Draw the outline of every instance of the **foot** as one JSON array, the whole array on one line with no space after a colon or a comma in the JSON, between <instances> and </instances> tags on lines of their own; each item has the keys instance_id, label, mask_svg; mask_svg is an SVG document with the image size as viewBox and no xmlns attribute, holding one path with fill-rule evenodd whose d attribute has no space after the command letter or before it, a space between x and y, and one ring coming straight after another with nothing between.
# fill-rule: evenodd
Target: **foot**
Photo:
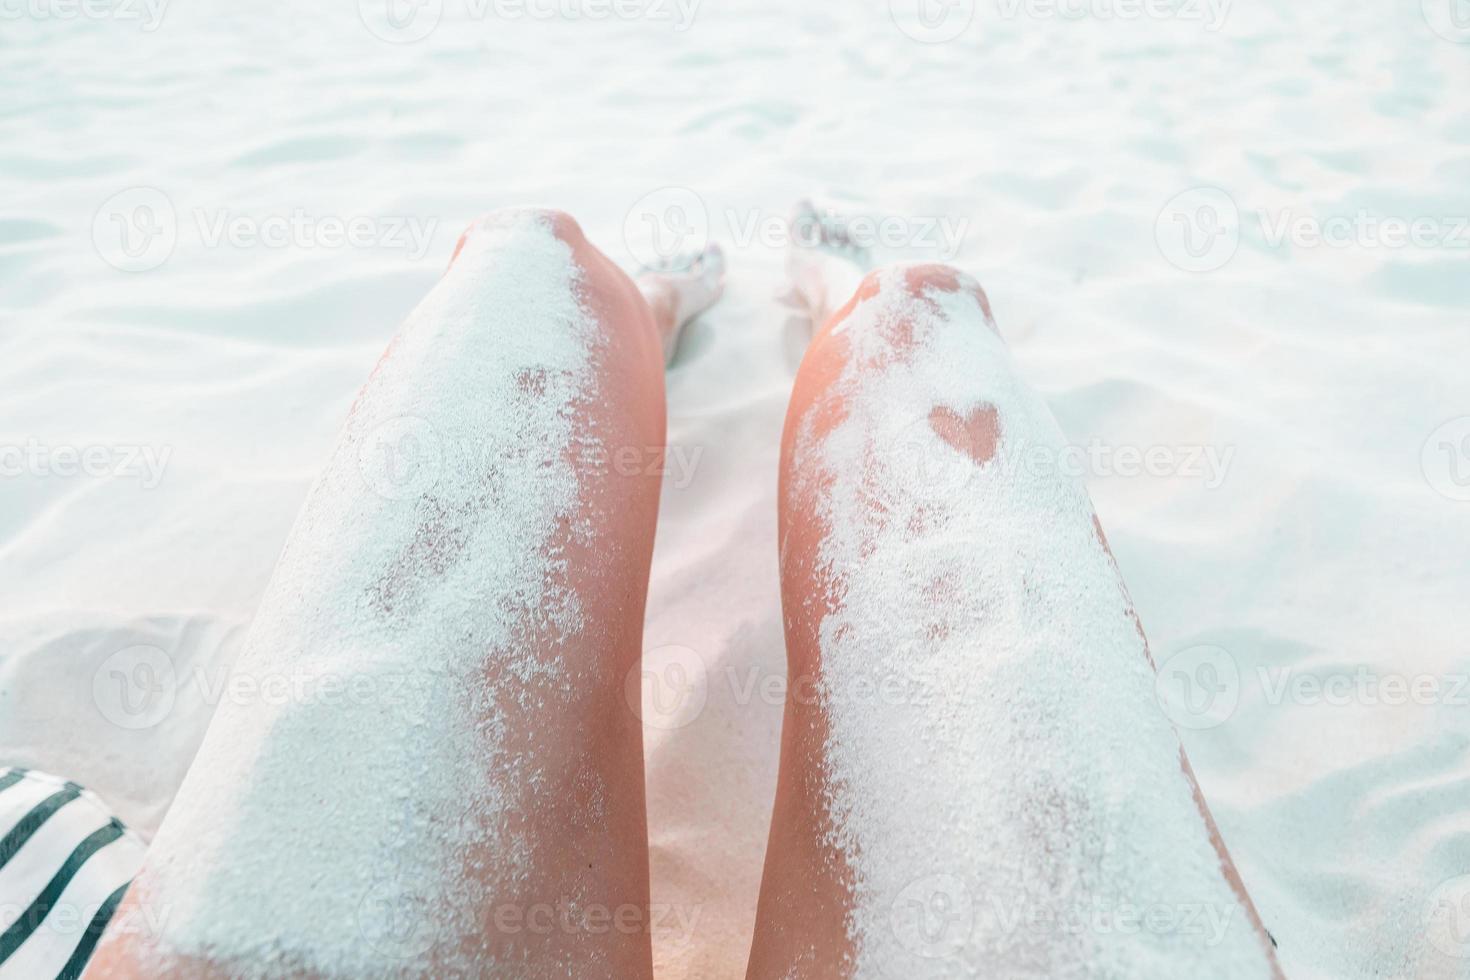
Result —
<instances>
[{"instance_id":1,"label":"foot","mask_svg":"<svg viewBox=\"0 0 1470 980\"><path fill-rule=\"evenodd\" d=\"M695 318L715 304L724 293L726 264L723 250L716 244L710 244L701 253L673 255L658 267L647 271L638 277L637 284L653 312L663 345L666 362L671 359L683 328Z\"/></svg>"},{"instance_id":2,"label":"foot","mask_svg":"<svg viewBox=\"0 0 1470 980\"><path fill-rule=\"evenodd\" d=\"M870 250L847 233L847 223L841 215L828 208L819 209L809 200L804 200L795 207L791 221L788 269L798 301L806 307L815 329L824 325L855 291L863 276L874 267Z\"/></svg>"}]
</instances>

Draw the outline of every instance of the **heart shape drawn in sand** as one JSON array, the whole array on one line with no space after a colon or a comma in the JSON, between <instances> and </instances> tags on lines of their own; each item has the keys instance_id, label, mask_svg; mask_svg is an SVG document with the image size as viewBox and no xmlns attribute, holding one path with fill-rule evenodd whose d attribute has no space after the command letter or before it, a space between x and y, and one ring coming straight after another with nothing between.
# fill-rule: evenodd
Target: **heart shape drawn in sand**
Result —
<instances>
[{"instance_id":1,"label":"heart shape drawn in sand","mask_svg":"<svg viewBox=\"0 0 1470 980\"><path fill-rule=\"evenodd\" d=\"M937 407L930 412L929 421L931 427L939 437L958 451L968 456L978 465L984 465L994 458L999 442L999 422L998 411L994 405L984 404L973 408L965 417L946 405Z\"/></svg>"}]
</instances>

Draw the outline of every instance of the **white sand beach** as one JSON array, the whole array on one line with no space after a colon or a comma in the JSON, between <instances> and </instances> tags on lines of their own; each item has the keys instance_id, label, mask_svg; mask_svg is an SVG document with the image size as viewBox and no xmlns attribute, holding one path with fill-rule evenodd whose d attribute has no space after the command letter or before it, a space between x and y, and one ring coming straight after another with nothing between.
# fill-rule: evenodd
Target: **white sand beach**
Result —
<instances>
[{"instance_id":1,"label":"white sand beach","mask_svg":"<svg viewBox=\"0 0 1470 980\"><path fill-rule=\"evenodd\" d=\"M0 766L32 766L89 786L145 837L155 831L198 745L290 527L362 383L400 322L443 271L461 229L480 212L518 204L563 208L630 273L664 246L720 242L731 263L727 297L689 329L668 374L669 446L645 637L650 676L684 686L644 709L653 901L676 911L653 936L661 980L743 976L776 778L785 666L776 558L776 460L788 394L811 326L786 302L784 218L803 196L872 217L883 255L955 263L981 280L1024 376L1043 394L1068 436L1161 668L1161 695L1290 978L1470 978L1470 188L1470 13L1463 1L967 0L915 10L916 0L804 5L768 0L429 2L391 20L383 3L17 0L0 6Z\"/></svg>"}]
</instances>

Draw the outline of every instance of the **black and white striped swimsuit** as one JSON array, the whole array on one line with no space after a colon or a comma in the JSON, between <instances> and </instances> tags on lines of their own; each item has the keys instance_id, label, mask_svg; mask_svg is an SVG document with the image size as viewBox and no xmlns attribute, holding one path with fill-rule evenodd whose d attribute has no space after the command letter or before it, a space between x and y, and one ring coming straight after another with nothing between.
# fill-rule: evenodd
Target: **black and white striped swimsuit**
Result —
<instances>
[{"instance_id":1,"label":"black and white striped swimsuit","mask_svg":"<svg viewBox=\"0 0 1470 980\"><path fill-rule=\"evenodd\" d=\"M146 846L94 796L75 784L42 773L16 768L0 769L0 980L74 980L78 978L141 864Z\"/></svg>"}]
</instances>

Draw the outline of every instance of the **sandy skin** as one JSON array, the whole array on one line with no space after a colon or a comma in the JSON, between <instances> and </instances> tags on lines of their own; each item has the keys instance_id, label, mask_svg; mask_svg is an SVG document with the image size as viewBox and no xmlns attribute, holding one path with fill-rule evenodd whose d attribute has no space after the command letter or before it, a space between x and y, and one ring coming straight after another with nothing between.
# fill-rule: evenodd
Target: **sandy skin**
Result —
<instances>
[{"instance_id":1,"label":"sandy skin","mask_svg":"<svg viewBox=\"0 0 1470 980\"><path fill-rule=\"evenodd\" d=\"M590 623L578 636L556 637L557 657L574 665L570 690L538 691L530 681L500 702L518 772L532 767L539 773L536 787L522 787L516 832L531 841L532 862L507 879L492 853L470 853L457 875L476 876L493 897L474 931L435 930L436 942L407 961L383 964L387 976L433 975L466 962L517 963L535 976L560 967L578 967L587 976L651 977L649 893L640 728L623 700L622 680L637 662L658 495L658 480L609 474L585 486L580 514L550 546L561 557L565 586L578 597ZM779 784L748 976L851 977L859 952L850 924L857 900L853 869L833 842L837 835L825 782L830 721L818 698L787 702ZM714 249L674 272L653 272L634 283L588 242L568 215L547 211L540 217L571 249L581 274L581 297L601 325L596 393L583 403L585 429L635 445L663 444L662 363L673 357L682 325L720 297L724 258ZM798 420L817 408L819 428L840 422L845 409L829 396L854 355L844 328L858 307L894 287L916 297L964 293L976 301L976 330L995 330L984 293L969 276L945 266L916 266L896 275L862 274L860 256L830 241L818 254L794 257L794 277L821 324L795 385L789 418ZM790 424L782 452L782 585L791 676L821 677L822 598L831 594L831 571L819 559L827 529L820 518L823 481L803 472ZM163 937L109 934L88 970L89 977L231 977L261 975L326 976L305 964L281 971L289 956L269 967L188 953L173 945L165 927ZM995 409L964 413L935 409L928 422L940 438L982 466L999 450L1006 421ZM1225 881L1246 912L1274 974L1279 974L1265 933L1177 742L1156 749L1177 754L1176 775L1196 804ZM169 907L173 897L145 871L129 895L127 911ZM398 564L382 571L406 592L434 587L426 567ZM210 784L191 780L180 794L180 807L199 806ZM297 552L334 546L298 531ZM1090 529L1100 553L1108 549L1095 516ZM852 281L858 284L841 309L828 309ZM222 730L213 738L262 737L261 733ZM1140 657L1149 654L1135 619ZM371 380L358 406L376 396ZM591 906L599 910L596 928L589 927ZM571 526L597 528L591 539ZM165 837L165 847L188 844ZM619 574L603 574L611 560ZM224 875L214 888L232 887Z\"/></svg>"},{"instance_id":2,"label":"sandy skin","mask_svg":"<svg viewBox=\"0 0 1470 980\"><path fill-rule=\"evenodd\" d=\"M866 255L843 240L836 227L812 247L793 249L790 272L800 294L807 300L817 331L796 379L782 450L779 528L788 667L791 678L823 678L823 620L840 600L843 578L854 571L822 561L824 540L832 531L824 522L834 477L811 472L813 461L797 447L802 439L819 442L849 416L840 382L856 357L871 359L863 368L882 373L885 358L924 357L914 337L919 325L899 318L885 321L883 344L852 339L856 311L867 302L882 302L885 289L920 304L960 295L973 297L971 320L956 328L997 333L987 298L974 278L945 265L915 265L885 272L864 270ZM779 980L784 977L839 978L872 973L858 970L861 937L854 933L854 913L860 902L858 876L840 842L851 835L833 811L831 718L820 697L787 701L783 728L780 772L756 926L747 975L752 980ZM1198 809L1201 832L1218 858L1218 874L1238 903L1261 949L1262 975L1280 976L1272 945L1205 802L1188 760L1175 737L1145 747L1163 772L1169 772ZM937 406L926 420L936 436L981 467L998 453L1007 421L992 404L963 413ZM1107 558L1119 595L1119 629L1136 634L1135 655L1153 667L1146 641L1095 515L1081 530ZM942 976L970 975L962 943L948 959L933 960L935 948L882 964L883 975L905 975L940 964ZM913 560L908 556L869 553L866 560L876 563ZM796 217L808 227L822 222L808 205ZM1030 976L1020 960L991 967ZM918 578L943 571L910 566L910 573ZM840 306L834 298L856 281L856 288ZM872 725L883 726L882 707L874 709ZM915 866L912 876L922 880L928 866ZM1152 711L1151 690L1138 691ZM1068 967L1088 976L1085 962ZM896 652L902 644L897 639L885 648ZM864 843L882 850L883 840Z\"/></svg>"},{"instance_id":3,"label":"sandy skin","mask_svg":"<svg viewBox=\"0 0 1470 980\"><path fill-rule=\"evenodd\" d=\"M441 896L415 913L373 906L373 894L363 894L355 932L317 937L324 948L384 947L373 968L384 976L449 976L489 964L535 976L559 969L610 977L651 977L651 930L641 725L625 702L621 683L641 655L643 613L661 482L643 468L593 467L578 470L578 501L541 546L548 585L576 604L576 628L558 626L534 609L514 628L516 660L487 649L480 671L493 703L477 701L486 725L504 733L485 762L488 790L514 804L468 814L460 868L410 868ZM301 736L313 726L244 710L219 714L118 920L137 921L149 909L169 910L181 902L158 867L188 865L199 882L189 900L246 901L255 887L282 918L248 941L264 954L244 962L224 950L200 949L164 915L158 929L107 934L85 974L91 978L337 976L308 948L293 945L291 898L194 857L196 816L228 809L237 786L277 799L259 818L286 833L296 815L322 804L273 787L274 771L227 751L232 744L254 744L264 754L300 755L302 767L324 766L319 785L331 788L330 812L351 827L351 808L381 806L383 776L414 781L415 774L364 773L359 784L344 785L341 748L325 755ZM595 248L568 214L548 211L493 214L473 224L460 241L439 290L475 290L484 263L514 262L520 235L552 235L569 250L575 267L576 301L593 320L590 381L567 405L574 418L571 445L659 447L664 439L663 363L675 348L681 326L719 297L724 267L717 249L691 259L680 272L652 272L635 283ZM334 556L367 548L392 531L373 522L384 506L360 481L333 482L330 474L356 467L360 449L351 419L327 475L309 500L277 570L278 580L307 585L268 592L242 666L273 656L280 630L306 620L314 631L351 631L353 623L322 624L301 608L330 607L337 591L356 589L369 598L370 614L401 617L445 588L457 563L477 560L454 549L453 542L496 533L501 513L447 497L442 484L420 502L421 522L398 553L373 560L366 569L337 567ZM417 376L429 362L398 365L423 330L457 357L483 358L492 373L499 357L495 297L474 296L459 306L485 315L441 323L415 316L394 340L353 408L354 417L368 416L406 390L426 393L415 412L447 426L462 412L498 409L454 401L483 395L446 386L440 373ZM330 710L364 713L363 726L402 726L403 739L417 738L415 712L350 703ZM552 396L553 385L521 367L511 414ZM466 615L520 601L515 595L467 596ZM544 451L542 446L496 445L489 461ZM311 639L299 636L301 669L317 667ZM312 866L314 851L296 850L292 864ZM505 240L494 248L476 247L484 234ZM300 591L313 587L323 594L301 606ZM429 624L426 642L442 642L446 634ZM546 670L527 674L518 664L540 662ZM514 862L494 842L514 842ZM442 739L464 738L460 728L446 727ZM479 748L467 739L460 752L472 758ZM467 894L481 907L465 913ZM549 319L539 330L566 329Z\"/></svg>"}]
</instances>

